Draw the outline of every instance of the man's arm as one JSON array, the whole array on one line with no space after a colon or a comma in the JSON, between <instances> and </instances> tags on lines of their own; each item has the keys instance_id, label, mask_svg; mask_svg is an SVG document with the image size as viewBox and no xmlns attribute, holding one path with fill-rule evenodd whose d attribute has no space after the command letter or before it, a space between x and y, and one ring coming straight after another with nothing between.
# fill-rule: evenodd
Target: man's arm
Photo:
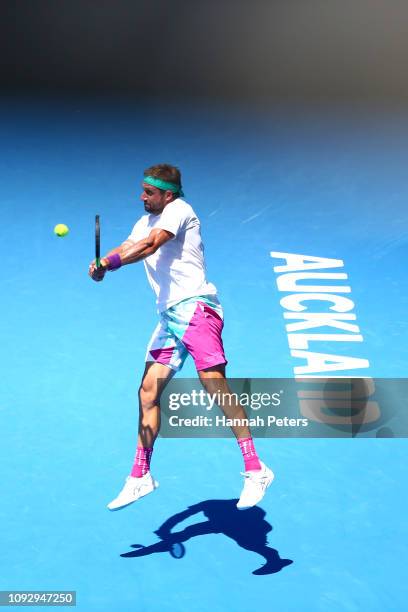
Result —
<instances>
[{"instance_id":1,"label":"man's arm","mask_svg":"<svg viewBox=\"0 0 408 612\"><path fill-rule=\"evenodd\" d=\"M117 252L120 256L122 265L126 265L140 261L154 253L166 242L175 237L172 233L162 229L154 229L150 232L149 236L135 243L129 240L125 241L121 246L108 253L106 257ZM104 265L102 262L107 258L102 258L101 264ZM104 263L107 267L108 262Z\"/></svg>"},{"instance_id":2,"label":"man's arm","mask_svg":"<svg viewBox=\"0 0 408 612\"><path fill-rule=\"evenodd\" d=\"M129 240L124 241L120 246L113 249L104 257L100 259L101 266L97 269L94 260L89 267L89 274L94 280L98 281L102 280L109 266L109 262L108 257L117 254L120 256L120 262L122 266L141 261L158 250L163 244L175 237L172 233L162 229L153 229L147 237L135 243Z\"/></svg>"}]
</instances>

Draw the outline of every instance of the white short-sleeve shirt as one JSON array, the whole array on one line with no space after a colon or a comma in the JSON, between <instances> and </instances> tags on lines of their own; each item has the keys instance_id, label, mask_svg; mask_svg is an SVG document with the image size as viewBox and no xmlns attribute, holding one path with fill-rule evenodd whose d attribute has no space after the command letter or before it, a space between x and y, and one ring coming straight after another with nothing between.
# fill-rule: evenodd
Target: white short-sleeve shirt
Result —
<instances>
[{"instance_id":1,"label":"white short-sleeve shirt","mask_svg":"<svg viewBox=\"0 0 408 612\"><path fill-rule=\"evenodd\" d=\"M200 227L200 222L192 207L182 199L178 198L165 206L164 210L160 215L146 214L136 223L128 239L135 242L147 237L153 228L164 229L174 234L174 238L163 244L155 253L144 259L145 268L149 282L156 295L156 300L159 312L163 311L184 299L201 295L214 295L218 292L213 284L207 282L204 255L204 247L201 236Z\"/></svg>"}]
</instances>

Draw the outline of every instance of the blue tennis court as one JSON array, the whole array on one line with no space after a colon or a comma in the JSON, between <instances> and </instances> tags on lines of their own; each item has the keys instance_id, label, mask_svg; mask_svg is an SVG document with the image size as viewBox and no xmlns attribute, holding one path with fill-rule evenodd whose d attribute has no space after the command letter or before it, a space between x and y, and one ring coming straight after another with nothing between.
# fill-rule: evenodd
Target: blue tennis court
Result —
<instances>
[{"instance_id":1,"label":"blue tennis court","mask_svg":"<svg viewBox=\"0 0 408 612\"><path fill-rule=\"evenodd\" d=\"M103 253L125 240L142 211L140 184L143 168L165 160L182 168L185 195L201 219L209 280L216 284L225 312L224 342L230 378L292 378L299 361L290 352L274 267L283 263L271 257L270 252L296 253L343 260L363 341L346 348L350 356L365 358L370 366L352 375L400 379L407 376L407 299L408 189L406 181L408 115L346 108L317 112L278 108L256 112L241 108L140 104L125 99L45 98L12 98L1 103L2 161L2 241L1 394L1 590L76 590L78 610L214 611L259 609L328 611L404 610L406 606L407 504L406 439L379 439L372 435L347 439L259 439L256 447L275 472L276 478L260 506L239 514L234 505L241 488L241 457L234 439L157 439L151 469L161 485L156 493L119 512L111 513L105 507L121 487L133 460L137 430L137 392L147 343L158 318L142 265L129 266L95 285L86 274L94 254L94 215L101 214ZM67 223L71 232L63 239L52 234L56 223ZM195 377L193 362L188 359L181 376ZM270 571L263 575L252 574L268 561Z\"/></svg>"}]
</instances>

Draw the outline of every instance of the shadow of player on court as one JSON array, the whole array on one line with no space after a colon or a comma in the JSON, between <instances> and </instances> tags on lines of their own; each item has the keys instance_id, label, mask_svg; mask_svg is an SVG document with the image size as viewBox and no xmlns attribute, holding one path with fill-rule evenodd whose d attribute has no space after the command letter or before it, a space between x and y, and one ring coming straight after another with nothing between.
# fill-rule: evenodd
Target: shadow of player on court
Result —
<instances>
[{"instance_id":1,"label":"shadow of player on court","mask_svg":"<svg viewBox=\"0 0 408 612\"><path fill-rule=\"evenodd\" d=\"M205 535L222 533L236 542L241 548L260 554L265 560L265 564L251 573L258 575L265 575L278 572L284 567L294 562L289 559L281 559L277 550L272 548L268 547L267 534L272 530L272 526L265 520L266 512L257 506L243 511L236 508L237 499L229 500L208 500L190 506L185 510L174 515L165 521L155 533L159 536L160 541L148 546L137 544L132 545L136 550L121 554L122 557L140 557L156 553L168 552L175 558L180 558L184 556L185 550L183 543L192 538ZM209 519L189 526L180 531L173 532L172 529L181 522L201 512Z\"/></svg>"}]
</instances>

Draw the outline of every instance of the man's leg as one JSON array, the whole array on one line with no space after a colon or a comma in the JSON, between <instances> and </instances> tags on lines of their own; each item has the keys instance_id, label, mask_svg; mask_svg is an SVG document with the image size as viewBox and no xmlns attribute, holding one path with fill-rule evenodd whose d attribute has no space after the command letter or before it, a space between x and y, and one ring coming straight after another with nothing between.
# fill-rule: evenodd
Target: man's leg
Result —
<instances>
[{"instance_id":1,"label":"man's leg","mask_svg":"<svg viewBox=\"0 0 408 612\"><path fill-rule=\"evenodd\" d=\"M238 419L244 424L240 425L233 425L231 428L237 440L252 437L248 426L243 423L247 416L244 409L239 403L235 401L234 397L225 376L225 365L223 364L202 370L198 371L200 380L207 392L213 395L219 393L221 398L231 398L220 403L220 407L228 419Z\"/></svg>"},{"instance_id":2,"label":"man's leg","mask_svg":"<svg viewBox=\"0 0 408 612\"><path fill-rule=\"evenodd\" d=\"M242 453L245 465L244 486L237 507L241 509L252 507L261 501L274 476L272 471L260 461L256 452L249 427L245 423L247 416L244 409L236 399L229 386L225 376L225 364L202 370L198 370L200 380L207 392L211 394L219 394L221 401L219 405L228 419L239 419L239 424L231 426Z\"/></svg>"},{"instance_id":3,"label":"man's leg","mask_svg":"<svg viewBox=\"0 0 408 612\"><path fill-rule=\"evenodd\" d=\"M132 466L131 477L142 477L149 471L151 457L153 450L153 446L159 431L160 425L160 397L165 387L175 372L167 366L156 362L147 362L139 391L139 428L137 448L133 468Z\"/></svg>"},{"instance_id":4,"label":"man's leg","mask_svg":"<svg viewBox=\"0 0 408 612\"><path fill-rule=\"evenodd\" d=\"M172 369L165 365L155 362L147 362L139 390L139 426L138 445L145 447L152 447L158 434L160 426L160 397L166 385L175 373Z\"/></svg>"},{"instance_id":5,"label":"man's leg","mask_svg":"<svg viewBox=\"0 0 408 612\"><path fill-rule=\"evenodd\" d=\"M153 491L159 485L150 474L150 461L154 443L160 429L160 396L169 380L174 375L174 371L167 366L156 362L147 362L139 391L139 424L138 443L134 463L130 474L127 478L125 485L118 497L108 504L109 510L117 510L126 506Z\"/></svg>"}]
</instances>

